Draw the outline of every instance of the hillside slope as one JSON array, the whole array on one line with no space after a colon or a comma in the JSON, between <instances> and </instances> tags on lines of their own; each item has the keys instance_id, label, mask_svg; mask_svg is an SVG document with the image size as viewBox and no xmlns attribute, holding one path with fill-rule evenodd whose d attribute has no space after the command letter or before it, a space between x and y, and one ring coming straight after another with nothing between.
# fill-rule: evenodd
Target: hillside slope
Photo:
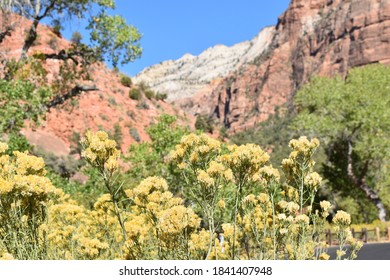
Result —
<instances>
[{"instance_id":1,"label":"hillside slope","mask_svg":"<svg viewBox=\"0 0 390 280\"><path fill-rule=\"evenodd\" d=\"M87 129L96 130L103 129L112 134L116 131L122 134L122 150L125 151L130 144L137 141L149 139L144 129L155 121L156 117L163 113L177 115L182 123L192 125L194 120L190 116L186 117L181 111L165 101L149 99L144 96L139 101L129 98L129 88L120 83L120 73L111 70L103 63L96 63L89 68L90 81L82 81L83 84L96 86L97 90L83 93L72 100L68 100L63 104L49 111L46 116L46 120L39 127L26 127L23 132L30 142L58 155L65 155L70 152L71 138L78 134L83 135ZM38 29L39 36L33 47L29 51L29 56L40 53L57 53L69 47L71 43L55 34L51 28L39 24ZM23 42L31 22L18 17L14 30L0 44L0 54L7 59L19 58ZM47 72L47 78L49 82L61 78L60 69L60 61L47 59L43 65ZM65 94L62 91L55 94Z\"/></svg>"}]
</instances>

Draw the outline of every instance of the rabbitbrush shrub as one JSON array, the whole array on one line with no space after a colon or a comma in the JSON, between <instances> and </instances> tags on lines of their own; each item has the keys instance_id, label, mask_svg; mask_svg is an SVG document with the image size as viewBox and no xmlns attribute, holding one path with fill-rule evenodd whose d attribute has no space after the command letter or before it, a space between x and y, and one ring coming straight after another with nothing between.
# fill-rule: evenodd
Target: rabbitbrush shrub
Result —
<instances>
[{"instance_id":1,"label":"rabbitbrush shrub","mask_svg":"<svg viewBox=\"0 0 390 280\"><path fill-rule=\"evenodd\" d=\"M328 259L325 237L325 229L332 206L328 201L315 202L315 196L321 184L321 178L313 169L315 163L312 158L319 145L319 140L303 137L289 141L290 154L282 163L282 177L279 170L269 165L269 154L259 146L252 144L240 145L227 145L204 134L186 134L165 159L166 164L175 164L180 172L180 186L174 186L175 193L171 192L166 180L157 176L146 177L137 186L128 186L126 180L122 180L119 161L120 153L114 140L109 139L105 132L100 131L96 133L88 132L81 141L83 148L82 156L100 174L106 193L97 198L92 208L88 209L78 204L58 189L46 178L43 160L17 151L12 156L6 155L7 145L0 143L0 258L12 259L219 259ZM362 245L353 239L349 226L351 222L349 214L339 210L332 218L339 244L337 259L354 258ZM348 244L350 253L345 253Z\"/></svg>"}]
</instances>

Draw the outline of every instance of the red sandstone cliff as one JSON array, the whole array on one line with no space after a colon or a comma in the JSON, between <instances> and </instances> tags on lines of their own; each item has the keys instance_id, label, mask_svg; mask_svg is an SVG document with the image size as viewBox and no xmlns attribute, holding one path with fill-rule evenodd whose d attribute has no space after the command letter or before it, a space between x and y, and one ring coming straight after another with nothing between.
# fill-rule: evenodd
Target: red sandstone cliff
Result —
<instances>
[{"instance_id":1,"label":"red sandstone cliff","mask_svg":"<svg viewBox=\"0 0 390 280\"><path fill-rule=\"evenodd\" d=\"M257 48L251 48L249 44L242 44L230 51L237 57L240 48L246 52L245 56L254 59L245 59L237 63L223 56L224 60L220 63L214 61L218 57L208 52L203 57L182 60L177 68L175 62L166 63L170 69L185 69L187 60L192 63L202 58L202 68L207 69L208 56L212 58L214 66L229 65L233 71L208 81L197 75L196 79L207 82L200 91L190 97L176 99L175 103L183 106L187 115L166 102L143 99L143 103L128 98L128 89L120 84L118 74L111 71L103 64L95 64L91 73L92 81L100 90L86 93L75 100L76 106L65 104L57 109L51 110L42 126L34 130L26 129L25 133L33 143L37 143L61 154L69 152L69 140L73 132L83 133L88 128L95 130L101 128L113 132L115 123L119 124L123 133L123 150L134 140L129 131L132 127L139 132L141 139L147 139L144 129L162 112L180 115L185 122L186 116L191 124L192 115L201 113L210 115L233 132L242 130L264 120L274 112L275 107L290 101L298 88L313 75L345 75L349 68L377 62L390 64L390 0L292 0L286 12L280 16L277 26L267 28L267 36L258 36L271 42L258 41ZM55 48L59 49L67 46L68 42L55 36L48 27L40 26L43 32L38 32L42 35L30 52L45 51ZM2 53L6 52L10 55L18 55L26 26L22 24L17 30L0 45ZM58 75L58 65L51 61L47 66L51 71L48 76ZM174 81L171 71L160 69L157 73L169 73L169 81ZM159 81L163 82L164 78L159 75ZM260 53L253 55L254 49ZM179 80L184 79L186 75L182 75ZM188 83L181 82L187 86L193 83ZM214 49L221 51L221 47Z\"/></svg>"},{"instance_id":2,"label":"red sandstone cliff","mask_svg":"<svg viewBox=\"0 0 390 280\"><path fill-rule=\"evenodd\" d=\"M184 102L186 109L195 114L207 114L214 117L220 124L226 126L232 132L242 130L264 120L274 112L275 107L290 101L299 87L306 82L313 75L324 75L331 76L337 74L345 75L350 68L376 62L390 64L390 0L292 0L286 12L280 16L271 42L267 48L262 51L252 63L246 63L212 87L192 96L189 101Z\"/></svg>"}]
</instances>

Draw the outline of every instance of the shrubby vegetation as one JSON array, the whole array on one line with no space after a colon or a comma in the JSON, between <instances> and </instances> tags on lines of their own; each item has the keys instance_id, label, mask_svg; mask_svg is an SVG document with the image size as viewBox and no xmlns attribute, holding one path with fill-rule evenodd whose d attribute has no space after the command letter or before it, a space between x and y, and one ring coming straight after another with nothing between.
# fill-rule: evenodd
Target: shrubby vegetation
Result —
<instances>
[{"instance_id":1,"label":"shrubby vegetation","mask_svg":"<svg viewBox=\"0 0 390 280\"><path fill-rule=\"evenodd\" d=\"M129 93L129 97L134 100L141 100L144 95L147 99L151 100L155 100L159 101L159 100L163 101L168 98L166 93L164 93L156 92L149 87L146 83L142 82L140 82L137 86L130 89Z\"/></svg>"},{"instance_id":2,"label":"shrubby vegetation","mask_svg":"<svg viewBox=\"0 0 390 280\"><path fill-rule=\"evenodd\" d=\"M120 82L123 86L130 87L131 87L132 83L132 81L130 77L126 75L122 74L120 77Z\"/></svg>"},{"instance_id":3,"label":"shrubby vegetation","mask_svg":"<svg viewBox=\"0 0 390 280\"><path fill-rule=\"evenodd\" d=\"M142 95L141 91L137 88L133 88L129 90L129 98L134 99L132 100L137 100L137 101L141 100L142 96Z\"/></svg>"},{"instance_id":4,"label":"shrubby vegetation","mask_svg":"<svg viewBox=\"0 0 390 280\"><path fill-rule=\"evenodd\" d=\"M197 116L195 124L195 128L199 130L201 130L207 133L212 133L214 129L213 121L211 117L206 115L201 114Z\"/></svg>"},{"instance_id":5,"label":"shrubby vegetation","mask_svg":"<svg viewBox=\"0 0 390 280\"><path fill-rule=\"evenodd\" d=\"M291 154L282 163L285 182L281 181L279 171L269 164L269 155L257 145L227 145L204 134L189 134L187 130L177 125L174 117L162 116L159 122L147 129L152 141L134 145L127 160L130 172L125 176L120 170L119 159L120 153L114 140L109 139L105 132L88 132L82 140L84 158L96 172L101 192L95 196L93 206L81 205L57 187L47 178L43 160L25 153L15 152L12 156L6 155L7 145L1 144L0 202L3 206L0 215L1 254L6 258L31 259L111 259L115 258L134 259L327 259L324 231L331 205L328 201L315 202L314 197L321 183L321 177L312 170L314 163L312 157L319 145L318 140L304 137L290 141ZM354 258L361 245L352 238L349 228L350 215L340 210L333 219L341 244L337 257L342 259L346 251L344 245L348 243L353 250L349 257Z\"/></svg>"},{"instance_id":6,"label":"shrubby vegetation","mask_svg":"<svg viewBox=\"0 0 390 280\"><path fill-rule=\"evenodd\" d=\"M83 38L81 33L77 31L76 31L72 33L72 35L71 39L70 39L73 44L77 45L81 44L81 42Z\"/></svg>"},{"instance_id":7,"label":"shrubby vegetation","mask_svg":"<svg viewBox=\"0 0 390 280\"><path fill-rule=\"evenodd\" d=\"M168 97L166 93L163 93L157 92L155 97L157 101L158 100L165 101L167 98Z\"/></svg>"}]
</instances>

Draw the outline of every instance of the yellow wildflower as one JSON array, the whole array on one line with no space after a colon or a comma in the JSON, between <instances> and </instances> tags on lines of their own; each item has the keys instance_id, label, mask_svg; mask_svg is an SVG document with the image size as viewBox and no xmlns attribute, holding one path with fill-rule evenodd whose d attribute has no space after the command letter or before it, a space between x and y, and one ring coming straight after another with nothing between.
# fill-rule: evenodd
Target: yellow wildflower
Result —
<instances>
[{"instance_id":1,"label":"yellow wildflower","mask_svg":"<svg viewBox=\"0 0 390 280\"><path fill-rule=\"evenodd\" d=\"M0 177L0 195L4 195L10 193L12 191L14 184L12 181L6 180Z\"/></svg>"},{"instance_id":2,"label":"yellow wildflower","mask_svg":"<svg viewBox=\"0 0 390 280\"><path fill-rule=\"evenodd\" d=\"M347 212L340 210L338 210L332 221L337 225L342 226L349 226L351 222L351 219L350 214L347 213Z\"/></svg>"},{"instance_id":3,"label":"yellow wildflower","mask_svg":"<svg viewBox=\"0 0 390 280\"><path fill-rule=\"evenodd\" d=\"M299 209L299 205L297 203L293 202L287 202L286 207L287 211L291 213L294 213L298 211Z\"/></svg>"},{"instance_id":4,"label":"yellow wildflower","mask_svg":"<svg viewBox=\"0 0 390 280\"><path fill-rule=\"evenodd\" d=\"M282 200L278 202L278 206L282 209L286 209L288 203L286 202L288 201Z\"/></svg>"},{"instance_id":5,"label":"yellow wildflower","mask_svg":"<svg viewBox=\"0 0 390 280\"><path fill-rule=\"evenodd\" d=\"M211 161L207 170L207 173L211 176L215 177L223 175L225 171L225 169L224 165L220 163L215 161Z\"/></svg>"},{"instance_id":6,"label":"yellow wildflower","mask_svg":"<svg viewBox=\"0 0 390 280\"><path fill-rule=\"evenodd\" d=\"M226 205L224 199L223 201L222 199L218 201L218 207L222 209L225 209Z\"/></svg>"},{"instance_id":7,"label":"yellow wildflower","mask_svg":"<svg viewBox=\"0 0 390 280\"><path fill-rule=\"evenodd\" d=\"M329 260L330 256L326 253L324 252L319 255L319 260Z\"/></svg>"},{"instance_id":8,"label":"yellow wildflower","mask_svg":"<svg viewBox=\"0 0 390 280\"><path fill-rule=\"evenodd\" d=\"M118 169L118 158L117 160L116 156L110 156L104 165L104 166L109 172L113 172Z\"/></svg>"},{"instance_id":9,"label":"yellow wildflower","mask_svg":"<svg viewBox=\"0 0 390 280\"><path fill-rule=\"evenodd\" d=\"M205 185L210 187L210 186L214 185L214 179L210 177L208 173L207 172L203 170L199 170L198 172L197 179L200 183L205 184Z\"/></svg>"},{"instance_id":10,"label":"yellow wildflower","mask_svg":"<svg viewBox=\"0 0 390 280\"><path fill-rule=\"evenodd\" d=\"M277 182L279 182L280 178L280 175L278 170L272 167L272 165L268 166L266 166L260 169L263 179L264 177L269 183L269 181L274 180Z\"/></svg>"},{"instance_id":11,"label":"yellow wildflower","mask_svg":"<svg viewBox=\"0 0 390 280\"><path fill-rule=\"evenodd\" d=\"M329 211L330 210L332 206L330 202L328 201L324 201L326 200L322 201L321 200L320 205L321 209L325 212Z\"/></svg>"},{"instance_id":12,"label":"yellow wildflower","mask_svg":"<svg viewBox=\"0 0 390 280\"><path fill-rule=\"evenodd\" d=\"M159 219L158 223L158 227L162 233L167 234L177 234L181 233L184 229L188 228L192 228L194 229L199 227L201 219L196 215L192 209L188 208L181 205L179 205L168 209L163 212Z\"/></svg>"},{"instance_id":13,"label":"yellow wildflower","mask_svg":"<svg viewBox=\"0 0 390 280\"><path fill-rule=\"evenodd\" d=\"M4 152L8 149L8 145L5 143L0 142L0 154L6 153Z\"/></svg>"},{"instance_id":14,"label":"yellow wildflower","mask_svg":"<svg viewBox=\"0 0 390 280\"><path fill-rule=\"evenodd\" d=\"M118 167L115 162L119 157L119 152L116 148L116 141L109 139L107 133L103 131L99 131L95 134L89 130L84 137L81 142L84 148L82 155L92 166L103 168L108 168L112 170ZM110 161L106 167L105 165L110 158Z\"/></svg>"},{"instance_id":15,"label":"yellow wildflower","mask_svg":"<svg viewBox=\"0 0 390 280\"><path fill-rule=\"evenodd\" d=\"M283 228L279 230L280 234L284 235L288 233L288 229L284 228Z\"/></svg>"},{"instance_id":16,"label":"yellow wildflower","mask_svg":"<svg viewBox=\"0 0 390 280\"><path fill-rule=\"evenodd\" d=\"M305 177L304 182L307 185L311 188L316 190L320 185L322 180L321 176L316 172L311 172Z\"/></svg>"},{"instance_id":17,"label":"yellow wildflower","mask_svg":"<svg viewBox=\"0 0 390 280\"><path fill-rule=\"evenodd\" d=\"M268 194L264 193L260 193L257 197L257 199L258 199L260 203L264 204L268 202L269 201L269 197Z\"/></svg>"},{"instance_id":18,"label":"yellow wildflower","mask_svg":"<svg viewBox=\"0 0 390 280\"><path fill-rule=\"evenodd\" d=\"M282 221L287 219L286 215L283 213L282 214L278 214L278 216L277 214L278 220Z\"/></svg>"},{"instance_id":19,"label":"yellow wildflower","mask_svg":"<svg viewBox=\"0 0 390 280\"><path fill-rule=\"evenodd\" d=\"M243 203L246 204L250 205L249 204L255 205L256 203L256 197L252 194L251 194L247 196L243 199Z\"/></svg>"},{"instance_id":20,"label":"yellow wildflower","mask_svg":"<svg viewBox=\"0 0 390 280\"><path fill-rule=\"evenodd\" d=\"M301 214L297 216L296 217L295 219L296 223L309 225L310 220L308 216L304 214Z\"/></svg>"},{"instance_id":21,"label":"yellow wildflower","mask_svg":"<svg viewBox=\"0 0 390 280\"><path fill-rule=\"evenodd\" d=\"M23 153L16 151L15 150L14 154L16 157L16 161L15 163L17 167L16 170L17 174L22 175L33 175L44 176L46 173L44 160L41 158L30 155L27 154L29 153Z\"/></svg>"},{"instance_id":22,"label":"yellow wildflower","mask_svg":"<svg viewBox=\"0 0 390 280\"><path fill-rule=\"evenodd\" d=\"M325 200L320 202L320 206L323 211L321 215L324 219L325 218L329 216L329 212L328 212L331 208L332 206L330 202Z\"/></svg>"},{"instance_id":23,"label":"yellow wildflower","mask_svg":"<svg viewBox=\"0 0 390 280\"><path fill-rule=\"evenodd\" d=\"M8 253L2 253L4 254L0 254L0 260L14 260L14 258L12 254Z\"/></svg>"},{"instance_id":24,"label":"yellow wildflower","mask_svg":"<svg viewBox=\"0 0 390 280\"><path fill-rule=\"evenodd\" d=\"M336 252L337 258L341 259L341 257L342 257L347 253L343 250L337 250Z\"/></svg>"},{"instance_id":25,"label":"yellow wildflower","mask_svg":"<svg viewBox=\"0 0 390 280\"><path fill-rule=\"evenodd\" d=\"M226 224L222 224L222 228L224 233L224 236L228 237L233 236L234 232L234 227L233 225L229 223L224 223Z\"/></svg>"}]
</instances>

